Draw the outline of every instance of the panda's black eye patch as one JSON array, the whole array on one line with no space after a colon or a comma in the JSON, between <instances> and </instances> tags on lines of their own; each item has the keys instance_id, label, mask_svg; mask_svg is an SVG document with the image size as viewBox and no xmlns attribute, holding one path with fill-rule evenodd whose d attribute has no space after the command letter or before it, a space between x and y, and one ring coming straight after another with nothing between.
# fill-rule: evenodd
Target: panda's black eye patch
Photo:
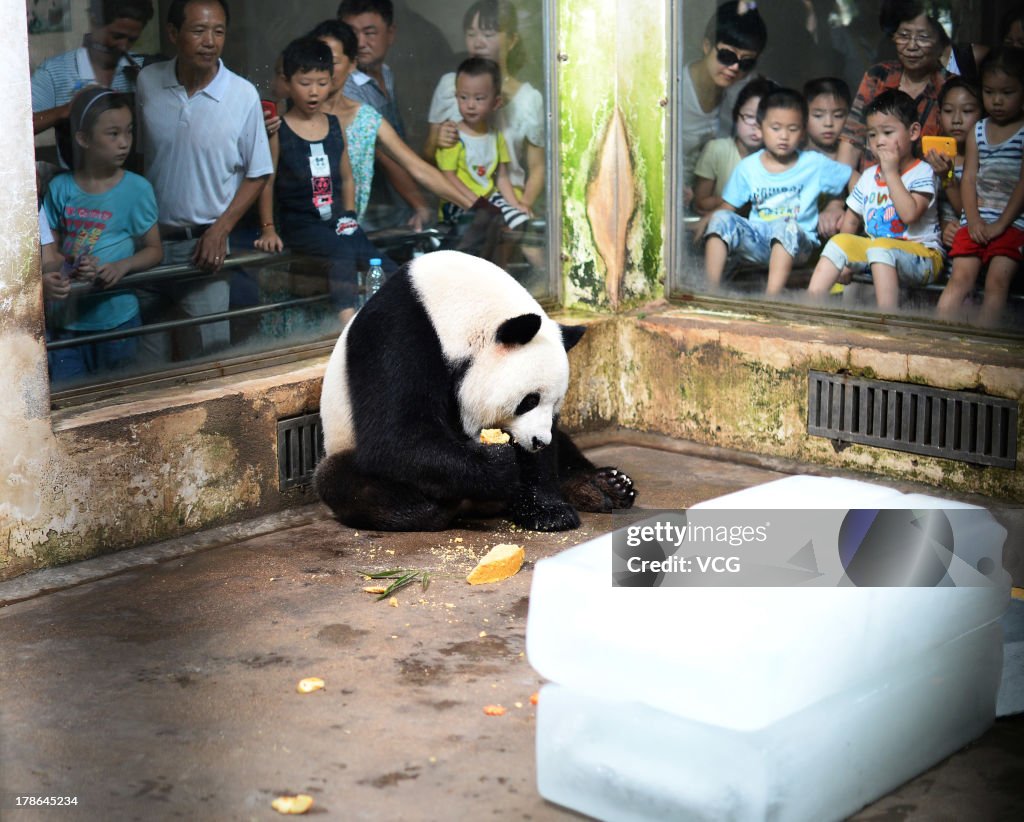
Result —
<instances>
[{"instance_id":1,"label":"panda's black eye patch","mask_svg":"<svg viewBox=\"0 0 1024 822\"><path fill-rule=\"evenodd\" d=\"M536 392L527 395L521 400L515 411L515 416L521 416L535 409L540 404L540 394Z\"/></svg>"}]
</instances>

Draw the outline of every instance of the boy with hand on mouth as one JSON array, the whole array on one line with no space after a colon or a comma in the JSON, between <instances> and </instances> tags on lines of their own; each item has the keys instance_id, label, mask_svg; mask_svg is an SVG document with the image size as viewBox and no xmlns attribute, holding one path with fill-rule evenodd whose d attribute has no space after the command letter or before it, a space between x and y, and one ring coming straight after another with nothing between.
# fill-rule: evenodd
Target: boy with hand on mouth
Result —
<instances>
[{"instance_id":1,"label":"boy with hand on mouth","mask_svg":"<svg viewBox=\"0 0 1024 822\"><path fill-rule=\"evenodd\" d=\"M915 101L908 95L896 89L879 94L865 109L868 145L879 162L865 170L847 201L847 209L839 233L825 246L808 288L808 293L815 298L823 298L845 272L870 270L879 309L889 311L897 309L900 284L924 285L937 279L945 265L941 250L936 202L935 178L931 166L914 156L914 147L921 134ZM862 223L867 236L856 234Z\"/></svg>"},{"instance_id":2,"label":"boy with hand on mouth","mask_svg":"<svg viewBox=\"0 0 1024 822\"><path fill-rule=\"evenodd\" d=\"M817 230L819 197L823 194L838 195L844 191L851 174L851 168L816 152L800 150L806 131L807 105L802 95L793 89L779 89L762 98L757 113L765 148L741 160L723 191L723 207L712 215L705 233L705 265L709 289L718 290L730 257L768 266L766 295L777 295L783 290L793 266L807 261L819 246ZM736 212L749 203L751 207L749 218L740 217Z\"/></svg>"}]
</instances>

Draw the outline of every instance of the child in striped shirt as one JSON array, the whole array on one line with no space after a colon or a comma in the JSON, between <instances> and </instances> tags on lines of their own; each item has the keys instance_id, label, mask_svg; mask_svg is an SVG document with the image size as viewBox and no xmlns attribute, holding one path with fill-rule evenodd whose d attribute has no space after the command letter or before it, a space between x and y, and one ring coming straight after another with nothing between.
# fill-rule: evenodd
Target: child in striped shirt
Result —
<instances>
[{"instance_id":1,"label":"child in striped shirt","mask_svg":"<svg viewBox=\"0 0 1024 822\"><path fill-rule=\"evenodd\" d=\"M997 325L1005 305L1010 285L1024 255L1024 168L1024 51L1003 47L990 53L982 63L981 70L983 104L989 116L978 122L968 139L961 188L964 212L950 252L953 262L950 279L938 302L938 315L944 319L956 319L983 266L988 265L979 325Z\"/></svg>"},{"instance_id":2,"label":"child in striped shirt","mask_svg":"<svg viewBox=\"0 0 1024 822\"><path fill-rule=\"evenodd\" d=\"M898 89L889 89L878 95L865 109L866 132L869 148L879 162L864 170L847 201L847 210L840 225L840 230L823 249L808 287L808 294L819 299L827 296L836 282L855 272L870 272L879 309L893 313L899 306L900 285L917 286L935 281L943 271L945 263L940 245L934 173L930 165L914 156L921 129L914 99ZM864 234L856 233L863 226Z\"/></svg>"}]
</instances>

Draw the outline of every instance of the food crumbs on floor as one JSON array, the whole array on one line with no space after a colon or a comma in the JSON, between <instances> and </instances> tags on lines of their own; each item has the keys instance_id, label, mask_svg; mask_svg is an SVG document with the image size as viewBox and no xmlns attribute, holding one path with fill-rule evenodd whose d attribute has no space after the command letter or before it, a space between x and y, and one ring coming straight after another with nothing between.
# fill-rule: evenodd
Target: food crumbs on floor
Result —
<instances>
[{"instance_id":1,"label":"food crumbs on floor","mask_svg":"<svg viewBox=\"0 0 1024 822\"><path fill-rule=\"evenodd\" d=\"M398 607L399 603L397 599L397 597L392 596L389 600L389 605L392 607Z\"/></svg>"},{"instance_id":2,"label":"food crumbs on floor","mask_svg":"<svg viewBox=\"0 0 1024 822\"><path fill-rule=\"evenodd\" d=\"M375 586L368 586L363 588L363 592L380 595L384 593L388 588L385 586L373 585Z\"/></svg>"},{"instance_id":3,"label":"food crumbs on floor","mask_svg":"<svg viewBox=\"0 0 1024 822\"><path fill-rule=\"evenodd\" d=\"M484 715L493 716L501 716L506 713L506 709L502 705L491 704L493 705L488 705L483 708Z\"/></svg>"},{"instance_id":4,"label":"food crumbs on floor","mask_svg":"<svg viewBox=\"0 0 1024 822\"><path fill-rule=\"evenodd\" d=\"M518 701L514 703L514 706L518 709L523 707L523 703Z\"/></svg>"},{"instance_id":5,"label":"food crumbs on floor","mask_svg":"<svg viewBox=\"0 0 1024 822\"><path fill-rule=\"evenodd\" d=\"M313 798L308 795L301 794L292 796L282 796L275 799L271 803L272 807L278 812L282 814L304 814L311 808L314 803Z\"/></svg>"},{"instance_id":6,"label":"food crumbs on floor","mask_svg":"<svg viewBox=\"0 0 1024 822\"><path fill-rule=\"evenodd\" d=\"M530 696L530 701L531 705L537 705L539 700L539 692L535 692Z\"/></svg>"},{"instance_id":7,"label":"food crumbs on floor","mask_svg":"<svg viewBox=\"0 0 1024 822\"><path fill-rule=\"evenodd\" d=\"M487 636L487 632L485 631L480 631L478 635L480 637L478 638L483 638Z\"/></svg>"}]
</instances>

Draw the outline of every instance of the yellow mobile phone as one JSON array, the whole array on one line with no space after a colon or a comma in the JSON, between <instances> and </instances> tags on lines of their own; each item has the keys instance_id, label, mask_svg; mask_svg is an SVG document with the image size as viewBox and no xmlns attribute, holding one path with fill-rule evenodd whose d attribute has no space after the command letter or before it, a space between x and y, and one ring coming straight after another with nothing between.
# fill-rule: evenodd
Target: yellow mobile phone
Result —
<instances>
[{"instance_id":1,"label":"yellow mobile phone","mask_svg":"<svg viewBox=\"0 0 1024 822\"><path fill-rule=\"evenodd\" d=\"M953 137L939 136L924 136L922 139L922 151L926 156L929 151L934 150L939 153L955 158L957 155L957 146L956 141Z\"/></svg>"}]
</instances>

